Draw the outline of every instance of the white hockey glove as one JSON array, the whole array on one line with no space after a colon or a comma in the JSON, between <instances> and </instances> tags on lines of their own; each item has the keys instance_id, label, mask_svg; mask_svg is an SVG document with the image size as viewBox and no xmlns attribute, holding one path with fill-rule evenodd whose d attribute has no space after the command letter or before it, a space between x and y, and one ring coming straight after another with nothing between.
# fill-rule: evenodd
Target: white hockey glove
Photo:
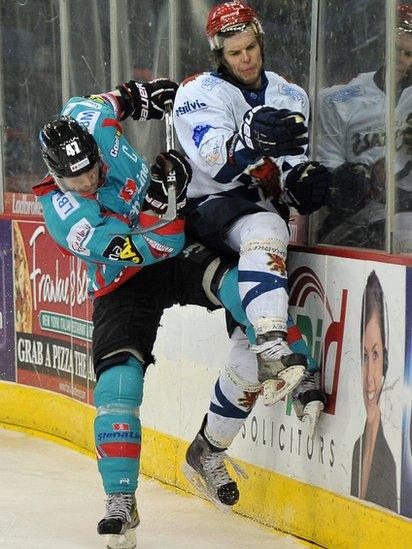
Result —
<instances>
[{"instance_id":1,"label":"white hockey glove","mask_svg":"<svg viewBox=\"0 0 412 549\"><path fill-rule=\"evenodd\" d=\"M304 152L303 146L308 143L307 132L307 128L304 123L305 118L301 113L289 111L288 109L283 109L279 110L268 106L257 106L245 113L244 120L239 133L240 138L246 148L277 158L282 156L293 155L298 155Z\"/></svg>"}]
</instances>

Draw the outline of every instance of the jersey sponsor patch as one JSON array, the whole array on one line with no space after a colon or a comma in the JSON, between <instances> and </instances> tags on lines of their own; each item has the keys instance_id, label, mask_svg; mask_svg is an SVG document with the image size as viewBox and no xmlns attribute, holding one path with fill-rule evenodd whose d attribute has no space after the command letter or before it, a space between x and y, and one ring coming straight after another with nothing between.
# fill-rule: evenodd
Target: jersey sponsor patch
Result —
<instances>
[{"instance_id":1,"label":"jersey sponsor patch","mask_svg":"<svg viewBox=\"0 0 412 549\"><path fill-rule=\"evenodd\" d=\"M223 80L219 78L212 75L206 76L208 77L203 78L201 84L201 88L211 91L212 90L218 85L222 84Z\"/></svg>"},{"instance_id":2,"label":"jersey sponsor patch","mask_svg":"<svg viewBox=\"0 0 412 549\"><path fill-rule=\"evenodd\" d=\"M54 208L61 220L65 220L75 211L81 206L78 202L70 192L62 193L64 192L57 192L53 194L52 201Z\"/></svg>"},{"instance_id":3,"label":"jersey sponsor patch","mask_svg":"<svg viewBox=\"0 0 412 549\"><path fill-rule=\"evenodd\" d=\"M84 127L91 133L93 133L96 125L96 123L100 116L100 113L93 110L86 110L76 115L75 119L78 123Z\"/></svg>"},{"instance_id":4,"label":"jersey sponsor patch","mask_svg":"<svg viewBox=\"0 0 412 549\"><path fill-rule=\"evenodd\" d=\"M143 235L144 238L148 245L150 251L154 258L165 258L169 257L173 249L170 247L153 240L145 235Z\"/></svg>"},{"instance_id":5,"label":"jersey sponsor patch","mask_svg":"<svg viewBox=\"0 0 412 549\"><path fill-rule=\"evenodd\" d=\"M133 198L137 193L138 192L138 188L136 183L133 179L129 178L127 178L126 182L120 190L118 196L127 203L130 204Z\"/></svg>"},{"instance_id":6,"label":"jersey sponsor patch","mask_svg":"<svg viewBox=\"0 0 412 549\"><path fill-rule=\"evenodd\" d=\"M224 160L225 142L223 136L218 136L209 140L201 146L199 150L200 154L206 161L209 165L220 164L224 164Z\"/></svg>"},{"instance_id":7,"label":"jersey sponsor patch","mask_svg":"<svg viewBox=\"0 0 412 549\"><path fill-rule=\"evenodd\" d=\"M89 221L85 218L83 218L73 225L70 230L66 238L69 248L75 252L82 255L89 256L90 254L90 250L86 248L88 243L92 237L95 229L91 225Z\"/></svg>"},{"instance_id":8,"label":"jersey sponsor patch","mask_svg":"<svg viewBox=\"0 0 412 549\"><path fill-rule=\"evenodd\" d=\"M193 129L192 138L197 148L199 148L199 146L204 136L209 130L209 129L214 128L210 125L209 124L205 125L198 125Z\"/></svg>"},{"instance_id":9,"label":"jersey sponsor patch","mask_svg":"<svg viewBox=\"0 0 412 549\"><path fill-rule=\"evenodd\" d=\"M188 100L183 103L184 104L180 106L175 109L175 113L177 117L184 115L190 114L196 111L201 110L207 108L208 105L202 101L198 99L195 99L190 101Z\"/></svg>"},{"instance_id":10,"label":"jersey sponsor patch","mask_svg":"<svg viewBox=\"0 0 412 549\"><path fill-rule=\"evenodd\" d=\"M325 99L326 104L331 108L336 103L340 103L345 102L353 98L361 96L364 94L362 87L358 85L354 86L351 86L335 92L330 93Z\"/></svg>"},{"instance_id":11,"label":"jersey sponsor patch","mask_svg":"<svg viewBox=\"0 0 412 549\"><path fill-rule=\"evenodd\" d=\"M120 148L120 142L121 132L117 130L116 129L114 137L114 141L113 145L110 150L110 155L115 158L118 156Z\"/></svg>"},{"instance_id":12,"label":"jersey sponsor patch","mask_svg":"<svg viewBox=\"0 0 412 549\"><path fill-rule=\"evenodd\" d=\"M281 94L289 96L292 99L297 102L300 102L304 107L306 104L306 98L304 94L294 87L290 85L286 84L280 84L279 87L279 91Z\"/></svg>"},{"instance_id":13,"label":"jersey sponsor patch","mask_svg":"<svg viewBox=\"0 0 412 549\"><path fill-rule=\"evenodd\" d=\"M143 262L143 257L138 250L130 238L131 237L125 237L117 236L112 239L107 247L103 252L103 256L111 260L116 261L130 261L136 264L139 264Z\"/></svg>"}]
</instances>

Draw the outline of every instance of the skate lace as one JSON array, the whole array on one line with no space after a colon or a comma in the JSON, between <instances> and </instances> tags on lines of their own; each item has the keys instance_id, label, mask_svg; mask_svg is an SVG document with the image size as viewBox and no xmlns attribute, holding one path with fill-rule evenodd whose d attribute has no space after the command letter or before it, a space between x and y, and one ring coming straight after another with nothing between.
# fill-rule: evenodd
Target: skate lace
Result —
<instances>
[{"instance_id":1,"label":"skate lace","mask_svg":"<svg viewBox=\"0 0 412 549\"><path fill-rule=\"evenodd\" d=\"M131 511L134 500L133 494L118 493L120 494L110 494L108 495L105 519L119 518L124 522L131 522Z\"/></svg>"},{"instance_id":2,"label":"skate lace","mask_svg":"<svg viewBox=\"0 0 412 549\"><path fill-rule=\"evenodd\" d=\"M249 346L251 351L258 354L265 353L265 357L269 359L275 360L279 360L283 357L292 354L292 352L285 341L281 338L277 338L276 340L267 341L260 344L253 345Z\"/></svg>"},{"instance_id":3,"label":"skate lace","mask_svg":"<svg viewBox=\"0 0 412 549\"><path fill-rule=\"evenodd\" d=\"M215 453L211 453L204 458L203 468L208 479L216 489L233 481L228 472L225 464L225 460L232 465L238 477L249 478L243 468L238 465L233 459L224 452L217 452Z\"/></svg>"}]
</instances>

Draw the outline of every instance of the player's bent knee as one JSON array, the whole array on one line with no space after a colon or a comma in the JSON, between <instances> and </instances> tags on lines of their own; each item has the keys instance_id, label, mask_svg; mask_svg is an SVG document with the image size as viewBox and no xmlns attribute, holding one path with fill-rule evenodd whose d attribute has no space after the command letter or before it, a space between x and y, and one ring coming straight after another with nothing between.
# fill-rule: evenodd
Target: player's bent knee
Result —
<instances>
[{"instance_id":1,"label":"player's bent knee","mask_svg":"<svg viewBox=\"0 0 412 549\"><path fill-rule=\"evenodd\" d=\"M286 246L289 241L289 231L286 223L278 214L271 212L260 212L253 215L253 222L245 230L242 239L242 251L246 251L243 249L250 241L258 241L264 243L273 241L278 241L282 246Z\"/></svg>"},{"instance_id":2,"label":"player's bent knee","mask_svg":"<svg viewBox=\"0 0 412 549\"><path fill-rule=\"evenodd\" d=\"M142 364L135 357L128 355L127 359L121 363L114 360L113 366L105 368L100 375L94 391L94 402L97 409L103 406L110 406L114 409L116 405L122 408L134 409L139 408L142 402L143 394L143 380L144 378Z\"/></svg>"}]
</instances>

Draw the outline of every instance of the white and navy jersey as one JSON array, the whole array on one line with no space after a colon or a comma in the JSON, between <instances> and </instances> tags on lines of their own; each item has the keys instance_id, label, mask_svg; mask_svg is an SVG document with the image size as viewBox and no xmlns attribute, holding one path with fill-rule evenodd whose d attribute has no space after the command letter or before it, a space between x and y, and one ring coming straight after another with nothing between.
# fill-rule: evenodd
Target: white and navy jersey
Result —
<instances>
[{"instance_id":1,"label":"white and navy jersey","mask_svg":"<svg viewBox=\"0 0 412 549\"><path fill-rule=\"evenodd\" d=\"M263 72L262 77L262 87L258 90L249 90L243 89L225 80L216 73L204 73L187 78L179 87L174 104L174 124L180 143L190 160L193 171L193 177L188 189L188 198L195 198L212 195L223 192L248 186L251 182L251 177L244 172L247 167L256 163L263 155L257 152L246 149L238 137L245 113L252 108L262 104L278 109L286 109L303 114L307 123L309 116L309 103L307 95L303 89L296 85L288 82L274 72ZM281 167L286 159L291 167L307 160L305 155L283 157L276 160Z\"/></svg>"},{"instance_id":2,"label":"white and navy jersey","mask_svg":"<svg viewBox=\"0 0 412 549\"><path fill-rule=\"evenodd\" d=\"M320 110L318 142L318 159L328 167L334 168L346 162L361 163L371 166L377 161L385 156L385 141L386 137L385 126L386 95L377 85L374 80L375 72L369 72L360 74L345 85L338 85L327 88L320 92L319 103ZM405 186L409 174L408 163L412 160L404 139L404 131L406 127L408 118L412 118L412 87L407 87L402 92L397 103L395 112L396 126L396 147L397 151L396 170L399 186Z\"/></svg>"}]
</instances>

